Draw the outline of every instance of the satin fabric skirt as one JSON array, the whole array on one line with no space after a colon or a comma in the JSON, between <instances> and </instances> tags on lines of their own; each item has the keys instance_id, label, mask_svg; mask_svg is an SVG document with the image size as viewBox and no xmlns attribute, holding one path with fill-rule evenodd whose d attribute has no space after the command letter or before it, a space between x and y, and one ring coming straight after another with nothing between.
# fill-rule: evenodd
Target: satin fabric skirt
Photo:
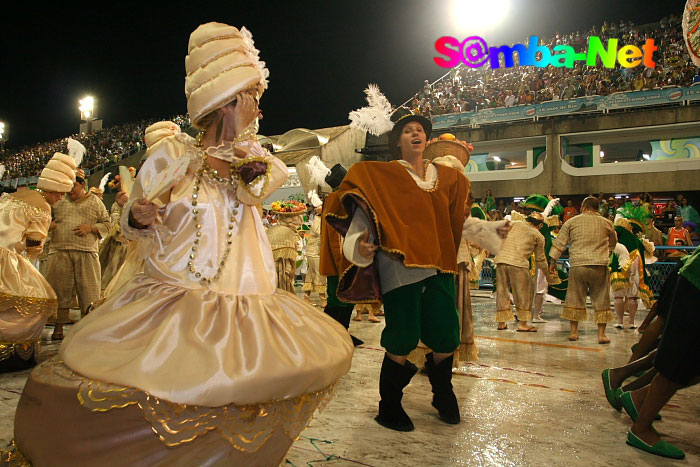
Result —
<instances>
[{"instance_id":1,"label":"satin fabric skirt","mask_svg":"<svg viewBox=\"0 0 700 467\"><path fill-rule=\"evenodd\" d=\"M138 389L173 403L218 407L230 404L250 404L290 398L326 388L348 372L351 364L353 345L344 327L311 305L291 294L277 289L273 294L241 296L218 294L205 288L190 289L161 282L141 273L80 321L67 336L60 350L60 357L71 370L88 378Z\"/></svg>"},{"instance_id":2,"label":"satin fabric skirt","mask_svg":"<svg viewBox=\"0 0 700 467\"><path fill-rule=\"evenodd\" d=\"M113 236L109 236L100 247L99 252L99 257L101 268L101 289L104 290L113 279L124 263L127 253L127 245L118 241Z\"/></svg>"},{"instance_id":3,"label":"satin fabric skirt","mask_svg":"<svg viewBox=\"0 0 700 467\"><path fill-rule=\"evenodd\" d=\"M330 390L297 398L250 406L230 405L214 410L204 407L176 405L157 400L144 393L84 379L72 372L56 358L41 363L32 371L19 401L15 417L15 450L11 455L30 462L36 467L129 465L134 467L173 466L277 466L281 464L292 443L309 422L315 409L330 399Z\"/></svg>"},{"instance_id":4,"label":"satin fabric skirt","mask_svg":"<svg viewBox=\"0 0 700 467\"><path fill-rule=\"evenodd\" d=\"M132 244L127 246L124 260L118 270L113 277L108 283L104 291L103 297L108 298L119 290L137 275L143 273L145 265L145 260L139 255L137 243Z\"/></svg>"},{"instance_id":5,"label":"satin fabric skirt","mask_svg":"<svg viewBox=\"0 0 700 467\"><path fill-rule=\"evenodd\" d=\"M39 272L28 260L12 251L0 247L0 344L28 343L38 341L48 316L57 310L57 299L54 290Z\"/></svg>"}]
</instances>

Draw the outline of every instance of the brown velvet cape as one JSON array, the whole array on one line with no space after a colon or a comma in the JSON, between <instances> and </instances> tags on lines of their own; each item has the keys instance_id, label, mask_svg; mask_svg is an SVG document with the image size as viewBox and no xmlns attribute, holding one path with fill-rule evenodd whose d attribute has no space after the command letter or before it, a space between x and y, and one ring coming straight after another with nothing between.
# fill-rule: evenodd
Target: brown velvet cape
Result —
<instances>
[{"instance_id":1,"label":"brown velvet cape","mask_svg":"<svg viewBox=\"0 0 700 467\"><path fill-rule=\"evenodd\" d=\"M372 233L382 251L397 255L406 267L434 268L442 272L455 274L457 270L457 255L465 217L464 206L469 187L469 180L453 168L435 164L438 173L435 185L431 190L420 189L406 168L396 161L388 162L360 162L352 166L337 192L340 201L328 205L323 218L344 237L349 229L355 209L362 208L374 224ZM337 295L339 299L353 303L363 303L381 300L381 292L377 265L374 261L369 267L362 268L352 265L341 271Z\"/></svg>"}]
</instances>

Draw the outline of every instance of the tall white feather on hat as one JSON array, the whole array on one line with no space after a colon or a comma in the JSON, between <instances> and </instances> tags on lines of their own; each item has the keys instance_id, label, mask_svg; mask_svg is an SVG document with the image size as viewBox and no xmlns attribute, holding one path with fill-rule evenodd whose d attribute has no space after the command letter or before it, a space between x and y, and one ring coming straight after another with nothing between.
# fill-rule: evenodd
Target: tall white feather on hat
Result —
<instances>
[{"instance_id":1,"label":"tall white feather on hat","mask_svg":"<svg viewBox=\"0 0 700 467\"><path fill-rule=\"evenodd\" d=\"M383 95L376 84L369 84L365 91L367 98L368 106L353 111L349 113L349 118L351 122L350 126L370 133L376 136L379 136L389 131L393 128L393 123L390 118L392 113L391 105L387 98Z\"/></svg>"},{"instance_id":2,"label":"tall white feather on hat","mask_svg":"<svg viewBox=\"0 0 700 467\"><path fill-rule=\"evenodd\" d=\"M310 190L307 195L309 200L309 201L314 208L317 208L323 204L322 200L321 200L316 191L317 190Z\"/></svg>"},{"instance_id":3,"label":"tall white feather on hat","mask_svg":"<svg viewBox=\"0 0 700 467\"><path fill-rule=\"evenodd\" d=\"M66 138L67 144L68 155L74 159L76 163L76 167L79 167L81 164L84 156L86 152L85 146L78 141L70 137Z\"/></svg>"},{"instance_id":4,"label":"tall white feather on hat","mask_svg":"<svg viewBox=\"0 0 700 467\"><path fill-rule=\"evenodd\" d=\"M554 206L560 203L560 198L554 198L549 201L542 214L544 218L546 218L550 216Z\"/></svg>"},{"instance_id":5,"label":"tall white feather on hat","mask_svg":"<svg viewBox=\"0 0 700 467\"><path fill-rule=\"evenodd\" d=\"M108 173L104 175L100 181L98 188L100 191L104 191L105 186L111 174L112 173Z\"/></svg>"},{"instance_id":6,"label":"tall white feather on hat","mask_svg":"<svg viewBox=\"0 0 700 467\"><path fill-rule=\"evenodd\" d=\"M4 164L0 164L0 180L2 179L6 171L6 168Z\"/></svg>"},{"instance_id":7,"label":"tall white feather on hat","mask_svg":"<svg viewBox=\"0 0 700 467\"><path fill-rule=\"evenodd\" d=\"M312 156L307 163L306 167L309 172L311 179L313 185L320 185L327 188L331 189L330 188L325 181L325 178L332 172L321 160L318 156Z\"/></svg>"}]
</instances>

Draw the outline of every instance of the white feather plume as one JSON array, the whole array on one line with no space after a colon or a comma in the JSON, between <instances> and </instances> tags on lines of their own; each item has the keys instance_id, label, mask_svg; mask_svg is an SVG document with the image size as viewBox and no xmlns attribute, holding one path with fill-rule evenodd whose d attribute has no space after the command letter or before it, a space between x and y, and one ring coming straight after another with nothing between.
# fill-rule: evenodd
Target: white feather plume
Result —
<instances>
[{"instance_id":1,"label":"white feather plume","mask_svg":"<svg viewBox=\"0 0 700 467\"><path fill-rule=\"evenodd\" d=\"M383 134L389 131L393 128L393 124L390 119L392 111L390 102L381 92L376 84L369 84L367 89L364 91L367 96L368 106L353 111L349 113L349 117L352 127L368 132L376 136Z\"/></svg>"},{"instance_id":2,"label":"white feather plume","mask_svg":"<svg viewBox=\"0 0 700 467\"><path fill-rule=\"evenodd\" d=\"M100 181L99 186L99 190L104 191L105 186L111 174L112 173L106 173L108 174L104 175Z\"/></svg>"},{"instance_id":3,"label":"white feather plume","mask_svg":"<svg viewBox=\"0 0 700 467\"><path fill-rule=\"evenodd\" d=\"M6 171L6 168L4 164L0 164L0 180L2 179Z\"/></svg>"},{"instance_id":4,"label":"white feather plume","mask_svg":"<svg viewBox=\"0 0 700 467\"><path fill-rule=\"evenodd\" d=\"M555 199L550 200L543 212L542 214L545 219L550 216L554 206L560 203L560 198L553 198Z\"/></svg>"},{"instance_id":5,"label":"white feather plume","mask_svg":"<svg viewBox=\"0 0 700 467\"><path fill-rule=\"evenodd\" d=\"M80 167L80 165L86 152L85 146L78 141L70 137L66 138L67 144L68 155L74 158L76 163L76 167Z\"/></svg>"},{"instance_id":6,"label":"white feather plume","mask_svg":"<svg viewBox=\"0 0 700 467\"><path fill-rule=\"evenodd\" d=\"M320 185L329 188L331 188L326 184L325 179L331 172L331 171L321 160L318 156L312 156L307 163L306 167L309 172L311 178L312 184L316 185Z\"/></svg>"},{"instance_id":7,"label":"white feather plume","mask_svg":"<svg viewBox=\"0 0 700 467\"><path fill-rule=\"evenodd\" d=\"M318 195L315 189L314 190L310 190L307 195L309 200L309 201L314 208L316 208L322 205L323 203L319 196Z\"/></svg>"}]
</instances>

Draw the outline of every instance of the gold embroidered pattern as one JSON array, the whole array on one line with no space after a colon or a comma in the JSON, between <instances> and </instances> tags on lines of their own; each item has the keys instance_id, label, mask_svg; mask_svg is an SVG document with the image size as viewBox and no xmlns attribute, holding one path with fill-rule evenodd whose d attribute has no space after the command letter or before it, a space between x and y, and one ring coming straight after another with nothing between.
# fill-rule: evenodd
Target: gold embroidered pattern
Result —
<instances>
[{"instance_id":1,"label":"gold embroidered pattern","mask_svg":"<svg viewBox=\"0 0 700 467\"><path fill-rule=\"evenodd\" d=\"M243 452L254 452L261 448L276 429L281 428L290 439L295 439L310 422L315 411L323 408L332 397L335 384L319 390L288 399L273 400L254 404L231 404L220 407L210 407L173 403L156 397L138 389L116 385L95 380L75 374L56 357L44 365L41 370L50 372L51 376L79 382L77 397L82 406L94 412L104 412L136 404L161 441L168 446L177 446L191 441L214 430L235 448Z\"/></svg>"},{"instance_id":2,"label":"gold embroidered pattern","mask_svg":"<svg viewBox=\"0 0 700 467\"><path fill-rule=\"evenodd\" d=\"M16 198L7 193L1 198L4 203L0 203L0 205L4 204L4 207L8 207L18 209L22 209L26 216L31 218L36 216L42 220L51 222L51 212L37 207L22 200Z\"/></svg>"},{"instance_id":3,"label":"gold embroidered pattern","mask_svg":"<svg viewBox=\"0 0 700 467\"><path fill-rule=\"evenodd\" d=\"M33 355L38 354L39 348L39 340L34 341L30 341L19 343L0 343L0 361L6 360L16 353L18 356L24 360L29 360Z\"/></svg>"},{"instance_id":4,"label":"gold embroidered pattern","mask_svg":"<svg viewBox=\"0 0 700 467\"><path fill-rule=\"evenodd\" d=\"M9 450L0 450L0 464L4 466L11 467L31 467L31 463L27 459L19 450L16 445L13 439L11 444L12 448Z\"/></svg>"},{"instance_id":5,"label":"gold embroidered pattern","mask_svg":"<svg viewBox=\"0 0 700 467\"><path fill-rule=\"evenodd\" d=\"M25 297L7 294L0 292L0 310L7 310L13 308L17 311L17 313L26 318L31 317L39 313L43 313L48 316L57 310L57 299L33 297Z\"/></svg>"}]
</instances>

